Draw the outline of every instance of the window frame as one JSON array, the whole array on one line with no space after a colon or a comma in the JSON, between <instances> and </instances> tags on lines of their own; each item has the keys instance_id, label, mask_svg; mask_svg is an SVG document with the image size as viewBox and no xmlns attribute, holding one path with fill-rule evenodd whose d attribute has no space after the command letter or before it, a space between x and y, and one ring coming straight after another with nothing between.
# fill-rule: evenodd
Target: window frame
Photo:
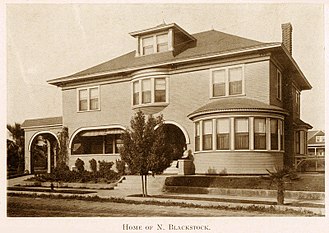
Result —
<instances>
[{"instance_id":1,"label":"window frame","mask_svg":"<svg viewBox=\"0 0 329 233\"><path fill-rule=\"evenodd\" d=\"M277 89L276 98L281 101L282 101L282 72L278 69L277 68L276 79Z\"/></svg>"},{"instance_id":2,"label":"window frame","mask_svg":"<svg viewBox=\"0 0 329 233\"><path fill-rule=\"evenodd\" d=\"M169 103L169 77L165 75L166 76L150 76L132 80L131 85L131 104L133 108L147 106L159 106L168 105ZM163 79L165 82L165 101L163 102L156 102L156 96L155 98L156 90L156 79ZM150 80L151 86L151 101L148 103L143 103L142 94L142 84L143 80ZM135 83L138 82L139 87L138 104L134 104L134 83Z\"/></svg>"},{"instance_id":3,"label":"window frame","mask_svg":"<svg viewBox=\"0 0 329 233\"><path fill-rule=\"evenodd\" d=\"M240 65L235 65L223 67L216 68L210 69L210 83L209 88L210 92L210 98L224 98L237 96L241 96L245 95L245 65L243 64L238 64ZM241 80L241 93L235 94L230 94L230 84L229 71L237 68L241 68L241 75L242 73ZM225 72L225 94L223 95L218 96L214 96L214 77L213 73L217 71L221 71L224 70Z\"/></svg>"},{"instance_id":4,"label":"window frame","mask_svg":"<svg viewBox=\"0 0 329 233\"><path fill-rule=\"evenodd\" d=\"M145 56L153 54L161 53L170 51L170 47L169 42L170 42L169 33L170 35L169 31L165 31L164 33L163 31L161 32L150 35L141 36L139 40L140 40L139 45L140 43L140 54L141 56ZM144 51L143 40L147 38L152 38L153 40L153 45L152 43L153 51L154 52L147 54L145 54ZM166 35L167 37L167 50L163 51L158 51L158 45L165 44L163 43L158 43L158 36L162 36L160 35Z\"/></svg>"},{"instance_id":5,"label":"window frame","mask_svg":"<svg viewBox=\"0 0 329 233\"><path fill-rule=\"evenodd\" d=\"M89 112L100 111L101 109L101 100L100 96L101 96L100 86L98 84L97 86L93 86L77 88L76 90L77 106L77 112ZM87 109L85 110L80 110L80 91L83 91L81 90L86 90L87 92ZM98 108L94 109L91 109L91 95L90 93L91 89L97 89L98 103Z\"/></svg>"}]
</instances>

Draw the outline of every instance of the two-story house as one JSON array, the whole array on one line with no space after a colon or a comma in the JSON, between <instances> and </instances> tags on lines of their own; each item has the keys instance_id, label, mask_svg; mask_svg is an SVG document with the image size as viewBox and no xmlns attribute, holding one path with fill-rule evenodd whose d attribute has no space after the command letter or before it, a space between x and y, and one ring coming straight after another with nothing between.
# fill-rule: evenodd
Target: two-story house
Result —
<instances>
[{"instance_id":1,"label":"two-story house","mask_svg":"<svg viewBox=\"0 0 329 233\"><path fill-rule=\"evenodd\" d=\"M63 116L58 118L26 120L23 125L26 133L26 169L33 173L33 148L42 140L48 143L48 159L44 164L49 172L56 163L56 153L50 147L57 139L56 133L62 125L69 128L69 166L72 167L77 158L84 160L87 169L90 159L113 161L119 158L120 134L130 125L130 121L135 111L140 109L146 114L163 114L166 126L174 143L181 146L182 150L191 149L193 153L195 166L197 174L219 173L238 174L263 174L277 166L287 165L293 166L296 157L307 152L306 146L307 130L312 127L300 119L300 92L312 88L292 56L292 27L290 23L282 25L282 42L264 43L213 30L190 34L175 23L159 25L155 27L130 33L137 43L135 50L111 60L69 76L53 79L48 82L62 89L63 109Z\"/></svg>"}]
</instances>

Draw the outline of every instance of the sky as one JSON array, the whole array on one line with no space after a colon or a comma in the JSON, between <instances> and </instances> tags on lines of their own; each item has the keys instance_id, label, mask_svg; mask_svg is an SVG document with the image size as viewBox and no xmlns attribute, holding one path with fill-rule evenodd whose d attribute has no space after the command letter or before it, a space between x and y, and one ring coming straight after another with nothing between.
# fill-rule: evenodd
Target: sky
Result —
<instances>
[{"instance_id":1,"label":"sky","mask_svg":"<svg viewBox=\"0 0 329 233\"><path fill-rule=\"evenodd\" d=\"M6 10L6 50L7 58L6 62L7 90L7 123L22 123L25 119L62 116L62 106L61 89L47 84L47 80L69 75L111 59L135 49L135 39L129 35L130 32L155 26L162 23L176 23L191 34L212 29L263 42L281 42L281 24L289 22L293 25L293 57L313 87L311 91L303 91L301 97L301 119L313 125L314 129L325 129L325 85L324 62L324 22L323 6L319 4L213 4L72 4L52 4L48 5L34 4L8 4Z\"/></svg>"}]
</instances>

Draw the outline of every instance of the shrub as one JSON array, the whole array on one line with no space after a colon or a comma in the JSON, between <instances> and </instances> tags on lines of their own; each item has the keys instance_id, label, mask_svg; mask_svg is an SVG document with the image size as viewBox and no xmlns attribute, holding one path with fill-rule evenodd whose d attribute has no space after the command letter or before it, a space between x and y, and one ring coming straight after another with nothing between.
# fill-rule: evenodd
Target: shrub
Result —
<instances>
[{"instance_id":1,"label":"shrub","mask_svg":"<svg viewBox=\"0 0 329 233\"><path fill-rule=\"evenodd\" d=\"M79 172L83 172L85 170L84 167L84 162L79 158L78 158L75 163L75 166Z\"/></svg>"},{"instance_id":2,"label":"shrub","mask_svg":"<svg viewBox=\"0 0 329 233\"><path fill-rule=\"evenodd\" d=\"M120 176L121 175L125 175L125 166L126 168L125 164L126 166L125 162L119 159L117 159L116 162L116 168Z\"/></svg>"},{"instance_id":3,"label":"shrub","mask_svg":"<svg viewBox=\"0 0 329 233\"><path fill-rule=\"evenodd\" d=\"M90 167L93 173L96 173L97 171L97 163L95 159L92 159L88 162L90 163Z\"/></svg>"},{"instance_id":4,"label":"shrub","mask_svg":"<svg viewBox=\"0 0 329 233\"><path fill-rule=\"evenodd\" d=\"M117 173L111 169L114 164L113 162L107 162L103 160L104 161L98 161L99 165L99 177L104 178L105 178L109 181L114 180L117 178L118 178L118 173Z\"/></svg>"}]
</instances>

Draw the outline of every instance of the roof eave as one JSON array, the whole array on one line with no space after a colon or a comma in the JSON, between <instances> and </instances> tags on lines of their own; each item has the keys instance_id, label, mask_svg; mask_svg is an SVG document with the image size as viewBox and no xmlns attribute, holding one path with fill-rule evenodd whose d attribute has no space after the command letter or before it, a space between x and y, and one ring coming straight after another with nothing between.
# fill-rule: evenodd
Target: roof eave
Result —
<instances>
[{"instance_id":1,"label":"roof eave","mask_svg":"<svg viewBox=\"0 0 329 233\"><path fill-rule=\"evenodd\" d=\"M170 61L154 64L138 66L124 69L119 69L117 70L100 72L92 74L85 75L72 77L66 78L68 77L63 77L50 80L47 81L47 83L53 85L57 86L61 86L65 85L65 83L88 78L108 75L112 75L125 72L130 72L142 69L144 69L152 67L157 67L167 65L177 64L181 63L190 62L209 59L218 58L225 56L239 55L243 53L254 52L262 50L277 48L281 47L281 43L277 42L273 43L271 43L264 45L258 46L254 46L233 51L224 52L210 55L206 55L201 57L200 56L196 57L179 59L174 61Z\"/></svg>"}]
</instances>

